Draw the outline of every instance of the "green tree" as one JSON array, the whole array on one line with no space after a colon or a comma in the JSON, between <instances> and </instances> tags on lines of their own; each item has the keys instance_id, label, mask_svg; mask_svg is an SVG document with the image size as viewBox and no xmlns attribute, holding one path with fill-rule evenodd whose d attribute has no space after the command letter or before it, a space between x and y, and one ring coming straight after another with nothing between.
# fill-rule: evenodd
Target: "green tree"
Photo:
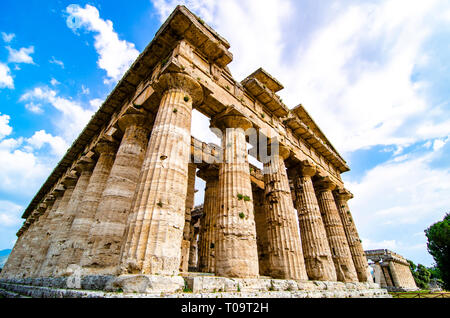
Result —
<instances>
[{"instance_id":1,"label":"green tree","mask_svg":"<svg viewBox=\"0 0 450 318\"><path fill-rule=\"evenodd\" d=\"M427 247L429 252L433 257L440 272L441 278L444 283L444 287L446 290L450 290L450 213L447 213L443 220L432 225L428 229L424 230L428 240Z\"/></svg>"},{"instance_id":2,"label":"green tree","mask_svg":"<svg viewBox=\"0 0 450 318\"><path fill-rule=\"evenodd\" d=\"M421 289L428 289L431 278L431 272L424 266L420 264L416 266L413 261L408 260L408 261L410 265L410 269L411 271L417 286Z\"/></svg>"}]
</instances>

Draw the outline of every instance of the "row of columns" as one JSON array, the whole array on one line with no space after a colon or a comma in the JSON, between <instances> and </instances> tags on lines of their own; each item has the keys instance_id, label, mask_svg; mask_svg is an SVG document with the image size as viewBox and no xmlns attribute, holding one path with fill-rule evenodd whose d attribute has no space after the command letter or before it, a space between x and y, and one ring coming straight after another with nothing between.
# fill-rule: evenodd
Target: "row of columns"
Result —
<instances>
[{"instance_id":1,"label":"row of columns","mask_svg":"<svg viewBox=\"0 0 450 318\"><path fill-rule=\"evenodd\" d=\"M241 186L248 178L248 163L244 163L244 167L233 165L237 175L232 177L233 184L223 174L225 164L219 165L219 172L213 166L200 170L198 176L206 181L205 196L199 243L199 271L224 275L218 267L223 265L221 258L226 254L228 264L234 259L241 259L241 263L233 266L233 271L247 269L246 277L251 267L251 274L291 279L354 282L359 281L368 282L368 266L360 240L346 201L351 198L351 194L343 190L336 190L332 182L327 178L318 177L312 180L318 171L305 160L299 168L289 170L294 184L294 196L292 196L284 160L289 156L289 151L281 146L278 156L264 166L265 190L253 189L254 205L250 196L243 200L238 197L240 193L250 193L248 189ZM255 225L246 226L236 218L238 211L250 211L248 207L242 205L246 202L253 208ZM257 236L258 269L248 266L250 257L255 260L254 236ZM238 147L229 147L231 139L225 139L224 145L225 153ZM246 218L246 214L241 212L243 222ZM294 215L297 208L298 218ZM224 251L223 246L230 249ZM224 240L229 239L233 244ZM235 219L229 221L234 215ZM295 209L292 198L294 197Z\"/></svg>"},{"instance_id":2,"label":"row of columns","mask_svg":"<svg viewBox=\"0 0 450 318\"><path fill-rule=\"evenodd\" d=\"M144 274L175 275L179 273L182 256L197 248L183 243L193 241L194 231L189 225L193 194L188 192L188 184L193 170L189 168L192 106L202 101L203 91L199 83L185 74L162 74L157 85L162 93L160 105L155 120L147 114L136 110L122 115L117 126L123 134L120 143L105 135L94 148L98 159L83 157L52 192L41 216L19 239L2 275L41 277L70 275L78 271L84 274ZM253 125L243 116L230 112L213 119L212 125L223 130L222 146L224 157L219 169L200 172L207 181L204 218L199 248L200 270L228 277L258 277L261 273L278 278L355 281L364 264L355 260L363 252L358 244L348 243L351 238L357 237L356 230L341 219L349 208L338 209L330 184L320 181L317 186L312 182L313 168L305 165L294 174L295 194L295 207L284 162L290 152L283 147L275 160L265 165L265 191L254 194L251 186L245 131ZM261 237L263 243L257 242L257 236ZM361 274L360 281L368 281ZM294 208L298 211L298 224ZM264 204L254 204L254 199Z\"/></svg>"}]
</instances>

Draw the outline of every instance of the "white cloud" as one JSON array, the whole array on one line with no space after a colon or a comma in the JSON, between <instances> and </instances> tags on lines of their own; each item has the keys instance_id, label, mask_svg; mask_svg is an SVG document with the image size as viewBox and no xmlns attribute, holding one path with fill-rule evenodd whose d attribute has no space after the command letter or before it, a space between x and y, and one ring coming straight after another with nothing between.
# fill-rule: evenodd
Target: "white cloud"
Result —
<instances>
[{"instance_id":1,"label":"white cloud","mask_svg":"<svg viewBox=\"0 0 450 318\"><path fill-rule=\"evenodd\" d=\"M16 227L20 225L23 221L21 218L20 214L22 210L22 207L12 202L8 201L0 200L0 225L2 228L5 227Z\"/></svg>"},{"instance_id":2,"label":"white cloud","mask_svg":"<svg viewBox=\"0 0 450 318\"><path fill-rule=\"evenodd\" d=\"M50 171L56 160L52 160L47 157L38 158L25 147L23 147L23 137L15 139L2 139L12 133L13 128L9 125L10 115L0 115L0 191L8 194L19 195L33 195ZM1 203L0 208L1 211Z\"/></svg>"},{"instance_id":3,"label":"white cloud","mask_svg":"<svg viewBox=\"0 0 450 318\"><path fill-rule=\"evenodd\" d=\"M444 147L447 142L448 142L449 138L445 138L447 139L438 139L434 141L433 146L433 150L436 151L437 151Z\"/></svg>"},{"instance_id":4,"label":"white cloud","mask_svg":"<svg viewBox=\"0 0 450 318\"><path fill-rule=\"evenodd\" d=\"M83 84L82 87L82 93L83 95L87 95L90 94L90 90L89 88L84 86Z\"/></svg>"},{"instance_id":5,"label":"white cloud","mask_svg":"<svg viewBox=\"0 0 450 318\"><path fill-rule=\"evenodd\" d=\"M68 148L68 144L61 137L57 136L53 136L45 132L45 130L41 130L36 132L32 137L27 139L27 143L35 149L40 149L46 144L50 145L53 153L58 156L65 154Z\"/></svg>"},{"instance_id":6,"label":"white cloud","mask_svg":"<svg viewBox=\"0 0 450 318\"><path fill-rule=\"evenodd\" d=\"M13 89L14 87L14 82L12 76L11 76L9 67L6 64L0 63L0 89L3 88L8 88Z\"/></svg>"},{"instance_id":7,"label":"white cloud","mask_svg":"<svg viewBox=\"0 0 450 318\"><path fill-rule=\"evenodd\" d=\"M25 106L26 109L34 113L39 114L43 113L42 105L39 103L29 102L31 103L27 103Z\"/></svg>"},{"instance_id":8,"label":"white cloud","mask_svg":"<svg viewBox=\"0 0 450 318\"><path fill-rule=\"evenodd\" d=\"M52 78L50 82L52 86L56 86L62 83L59 82L59 81L54 78Z\"/></svg>"},{"instance_id":9,"label":"white cloud","mask_svg":"<svg viewBox=\"0 0 450 318\"><path fill-rule=\"evenodd\" d=\"M384 249L388 249L394 251L396 250L398 246L398 242L395 240L391 240L373 241L369 239L363 237L362 242L364 250Z\"/></svg>"},{"instance_id":10,"label":"white cloud","mask_svg":"<svg viewBox=\"0 0 450 318\"><path fill-rule=\"evenodd\" d=\"M8 34L4 32L1 33L3 41L7 43L11 42L14 39L15 35L14 33Z\"/></svg>"},{"instance_id":11,"label":"white cloud","mask_svg":"<svg viewBox=\"0 0 450 318\"><path fill-rule=\"evenodd\" d=\"M53 56L52 57L50 61L49 59L49 63L58 65L62 68L64 69L64 63L62 61L58 60Z\"/></svg>"},{"instance_id":12,"label":"white cloud","mask_svg":"<svg viewBox=\"0 0 450 318\"><path fill-rule=\"evenodd\" d=\"M68 142L72 142L79 134L91 118L94 113L92 110L86 109L79 103L65 98L59 97L56 91L49 88L49 87L44 86L42 87L37 87L32 90L27 92L20 97L20 101L25 102L45 102L50 104L61 113L62 117L56 119L55 124L61 132L64 139Z\"/></svg>"},{"instance_id":13,"label":"white cloud","mask_svg":"<svg viewBox=\"0 0 450 318\"><path fill-rule=\"evenodd\" d=\"M103 103L103 100L101 99L93 99L89 101L91 108L91 109L95 111L98 110Z\"/></svg>"},{"instance_id":14,"label":"white cloud","mask_svg":"<svg viewBox=\"0 0 450 318\"><path fill-rule=\"evenodd\" d=\"M19 50L12 49L10 46L6 47L9 52L8 62L15 63L35 64L34 63L33 59L30 55L34 53L34 48L35 47L31 46L27 48L22 48Z\"/></svg>"},{"instance_id":15,"label":"white cloud","mask_svg":"<svg viewBox=\"0 0 450 318\"><path fill-rule=\"evenodd\" d=\"M1 112L0 114L0 140L7 136L11 134L12 130L12 128L9 124L10 118L10 116L5 114L1 115Z\"/></svg>"},{"instance_id":16,"label":"white cloud","mask_svg":"<svg viewBox=\"0 0 450 318\"><path fill-rule=\"evenodd\" d=\"M113 28L113 23L109 20L104 20L100 18L99 11L91 5L87 5L83 8L78 5L71 5L66 8L66 12L70 15L67 19L67 26L75 31L83 27L88 31L97 33L94 37L95 41L94 45L99 56L99 59L97 63L100 68L105 70L109 79L107 82L119 80L139 54L135 48L134 44L119 39L118 35Z\"/></svg>"}]
</instances>

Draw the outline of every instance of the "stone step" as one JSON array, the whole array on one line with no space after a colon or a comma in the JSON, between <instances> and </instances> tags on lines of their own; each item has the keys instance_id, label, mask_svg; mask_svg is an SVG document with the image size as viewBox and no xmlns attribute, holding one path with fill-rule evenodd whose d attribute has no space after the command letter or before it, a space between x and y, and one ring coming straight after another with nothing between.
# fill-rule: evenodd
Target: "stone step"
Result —
<instances>
[{"instance_id":1,"label":"stone step","mask_svg":"<svg viewBox=\"0 0 450 318\"><path fill-rule=\"evenodd\" d=\"M392 298L385 290L381 289L353 290L325 290L303 291L280 291L258 292L224 292L188 293L148 293L144 294L138 293L108 292L80 290L62 289L25 285L0 283L0 295L7 298Z\"/></svg>"}]
</instances>

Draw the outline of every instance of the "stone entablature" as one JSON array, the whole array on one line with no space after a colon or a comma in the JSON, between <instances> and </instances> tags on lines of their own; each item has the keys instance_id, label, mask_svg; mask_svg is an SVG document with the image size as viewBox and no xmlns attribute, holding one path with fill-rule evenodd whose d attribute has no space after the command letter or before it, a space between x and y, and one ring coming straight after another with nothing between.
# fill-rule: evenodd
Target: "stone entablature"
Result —
<instances>
[{"instance_id":1,"label":"stone entablature","mask_svg":"<svg viewBox=\"0 0 450 318\"><path fill-rule=\"evenodd\" d=\"M106 276L117 277L116 285L125 281L158 276L169 277L195 269L220 276L236 278L256 278L262 275L280 279L355 282L367 282L367 265L357 231L346 202L353 196L344 187L340 174L350 169L301 105L290 111L276 93L284 86L261 68L239 83L233 79L227 65L232 59L228 43L183 6L178 6L161 28L154 39L128 71L58 165L24 213L25 223L18 233L19 239L1 276L27 278L70 277L70 281L92 275L101 280ZM209 117L216 134L222 134L220 146L205 143L190 136L193 108ZM262 171L249 163L247 145L250 129L269 140L269 145L256 145L269 152L276 149ZM194 207L195 176L206 180L205 199L202 216Z\"/></svg>"}]
</instances>

